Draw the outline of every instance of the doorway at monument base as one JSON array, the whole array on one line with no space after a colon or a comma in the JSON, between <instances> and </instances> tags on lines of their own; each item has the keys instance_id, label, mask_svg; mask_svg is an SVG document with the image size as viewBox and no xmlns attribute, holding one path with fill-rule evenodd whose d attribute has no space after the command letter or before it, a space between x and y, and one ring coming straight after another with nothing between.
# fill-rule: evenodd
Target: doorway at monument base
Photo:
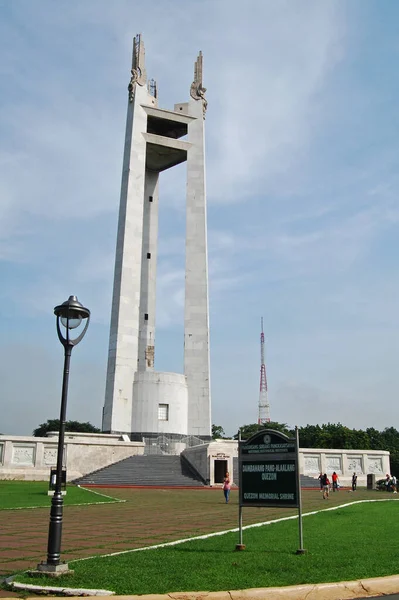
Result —
<instances>
[{"instance_id":1,"label":"doorway at monument base","mask_svg":"<svg viewBox=\"0 0 399 600\"><path fill-rule=\"evenodd\" d=\"M313 449L299 448L299 460L300 474L311 477L316 480L321 472L326 473L330 476L335 471L339 477L340 484L344 486L351 486L352 474L356 472L358 478L357 482L359 486L367 486L367 474L374 474L377 479L384 478L386 474L390 472L390 455L389 451L371 450L324 449ZM221 475L222 470L226 469L234 480L234 484L238 485L237 463L238 453L238 445L236 440L217 440L211 443L184 449L182 454L202 477L212 485L222 484Z\"/></svg>"},{"instance_id":2,"label":"doorway at monument base","mask_svg":"<svg viewBox=\"0 0 399 600\"><path fill-rule=\"evenodd\" d=\"M210 443L185 449L182 454L194 468L209 485L214 485L223 484L223 479L227 471L234 480L234 463L238 456L238 444L236 440L216 440ZM234 484L238 485L238 481L234 481Z\"/></svg>"}]
</instances>

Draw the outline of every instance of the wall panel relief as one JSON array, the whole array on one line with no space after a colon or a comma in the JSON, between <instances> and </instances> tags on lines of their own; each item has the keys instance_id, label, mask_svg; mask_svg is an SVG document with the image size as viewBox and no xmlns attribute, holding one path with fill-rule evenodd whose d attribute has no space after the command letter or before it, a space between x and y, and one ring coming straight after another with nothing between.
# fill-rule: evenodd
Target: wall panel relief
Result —
<instances>
[{"instance_id":1,"label":"wall panel relief","mask_svg":"<svg viewBox=\"0 0 399 600\"><path fill-rule=\"evenodd\" d=\"M371 474L383 474L382 459L382 457L367 456L368 463L367 472Z\"/></svg>"},{"instance_id":2,"label":"wall panel relief","mask_svg":"<svg viewBox=\"0 0 399 600\"><path fill-rule=\"evenodd\" d=\"M348 471L352 472L356 472L358 474L363 474L364 470L363 472L362 460L361 456L354 456L348 455L347 458L347 465Z\"/></svg>"},{"instance_id":3,"label":"wall panel relief","mask_svg":"<svg viewBox=\"0 0 399 600\"><path fill-rule=\"evenodd\" d=\"M338 474L342 474L342 457L340 456L335 456L331 455L333 456L326 456L326 471L329 472L334 472L334 471Z\"/></svg>"},{"instance_id":4,"label":"wall panel relief","mask_svg":"<svg viewBox=\"0 0 399 600\"><path fill-rule=\"evenodd\" d=\"M321 459L320 455L305 455L304 458L304 473L307 474L315 474L315 473L319 474L321 471Z\"/></svg>"},{"instance_id":5,"label":"wall panel relief","mask_svg":"<svg viewBox=\"0 0 399 600\"><path fill-rule=\"evenodd\" d=\"M32 445L20 445L14 444L12 454L12 464L19 465L30 466L34 466L35 458L35 454L36 446Z\"/></svg>"},{"instance_id":6,"label":"wall panel relief","mask_svg":"<svg viewBox=\"0 0 399 600\"><path fill-rule=\"evenodd\" d=\"M44 465L49 466L56 466L57 460L57 448L53 447L45 447L44 450L44 455L43 457Z\"/></svg>"}]
</instances>

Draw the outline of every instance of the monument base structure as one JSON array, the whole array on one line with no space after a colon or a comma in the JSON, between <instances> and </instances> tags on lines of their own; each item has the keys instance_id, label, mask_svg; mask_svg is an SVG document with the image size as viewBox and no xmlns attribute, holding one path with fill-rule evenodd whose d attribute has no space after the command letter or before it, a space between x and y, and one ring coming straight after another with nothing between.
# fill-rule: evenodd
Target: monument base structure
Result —
<instances>
[{"instance_id":1,"label":"monument base structure","mask_svg":"<svg viewBox=\"0 0 399 600\"><path fill-rule=\"evenodd\" d=\"M130 436L133 441L145 438L155 438L162 434L173 438L179 436L178 432L187 436L187 424L188 390L185 375L175 373L150 371L142 371L135 374L133 386L133 397L135 401L132 408L132 423L140 424L140 430L131 432Z\"/></svg>"},{"instance_id":2,"label":"monument base structure","mask_svg":"<svg viewBox=\"0 0 399 600\"><path fill-rule=\"evenodd\" d=\"M366 486L368 473L374 473L377 480L385 478L386 473L390 473L390 455L389 451L371 450L325 449L315 449L299 448L299 471L301 475L309 478L309 487L314 487L314 481L318 485L318 477L320 472L327 473L331 479L331 474L335 471L338 475L341 486L351 486L352 473L357 472L358 480L358 486ZM182 453L196 471L205 480L211 485L222 485L227 470L237 486L238 484L238 443L234 440L216 440L210 443L185 449Z\"/></svg>"},{"instance_id":3,"label":"monument base structure","mask_svg":"<svg viewBox=\"0 0 399 600\"><path fill-rule=\"evenodd\" d=\"M147 439L147 445L142 442L133 442L126 436L103 434L87 434L68 432L65 436L65 446L64 455L67 481L75 480L83 476L131 457L137 456L141 461L151 449L151 439ZM317 477L322 470L330 476L334 470L338 473L341 485L350 486L353 472L358 474L358 487L366 486L368 474L374 474L376 480L385 478L386 473L390 473L390 456L388 451L377 450L313 449L299 448L299 466L300 474L313 478L313 485L318 485ZM0 480L49 481L50 471L55 463L58 433L54 433L45 438L0 435ZM212 486L222 486L226 470L233 478L234 483L238 483L238 445L236 440L219 440L188 447L183 437L163 436L162 454L177 455L181 454L203 481ZM154 448L158 441L154 438Z\"/></svg>"},{"instance_id":4,"label":"monument base structure","mask_svg":"<svg viewBox=\"0 0 399 600\"><path fill-rule=\"evenodd\" d=\"M146 78L144 45L140 34L134 38L131 78L128 88L128 104L114 278L107 376L102 428L103 432L127 434L133 439L163 435L174 436L195 436L204 441L211 440L211 400L210 387L207 229L205 179L204 122L207 105L202 79L202 53L197 58L188 102L175 104L173 111L159 108L156 82ZM155 371L155 348L156 276L157 264L159 185L160 173L183 162L187 163L186 209L184 344L184 374Z\"/></svg>"}]
</instances>

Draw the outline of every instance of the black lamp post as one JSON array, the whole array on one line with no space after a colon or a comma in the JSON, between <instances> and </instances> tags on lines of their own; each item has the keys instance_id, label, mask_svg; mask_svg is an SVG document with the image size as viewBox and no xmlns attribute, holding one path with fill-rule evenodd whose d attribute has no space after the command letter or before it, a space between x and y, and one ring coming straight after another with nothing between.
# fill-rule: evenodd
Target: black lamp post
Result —
<instances>
[{"instance_id":1,"label":"black lamp post","mask_svg":"<svg viewBox=\"0 0 399 600\"><path fill-rule=\"evenodd\" d=\"M88 328L90 317L90 310L86 308L78 301L76 296L70 296L68 300L54 309L54 313L57 318L56 324L58 337L64 348L64 363L60 419L60 426L57 453L56 478L55 489L51 504L47 556L47 562L38 565L38 571L54 574L68 572L68 564L60 562L63 512L62 479L62 470L64 443L69 372L69 368L72 349L82 340ZM70 336L70 331L78 327L86 321L80 335L73 340ZM65 328L65 336L63 335L60 324Z\"/></svg>"}]
</instances>

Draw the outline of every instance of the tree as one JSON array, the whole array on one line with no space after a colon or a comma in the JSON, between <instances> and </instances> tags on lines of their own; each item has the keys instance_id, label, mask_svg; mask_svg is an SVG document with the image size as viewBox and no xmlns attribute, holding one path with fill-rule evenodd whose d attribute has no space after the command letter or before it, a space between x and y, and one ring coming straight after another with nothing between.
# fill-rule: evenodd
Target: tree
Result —
<instances>
[{"instance_id":1,"label":"tree","mask_svg":"<svg viewBox=\"0 0 399 600\"><path fill-rule=\"evenodd\" d=\"M88 422L83 423L76 421L66 421L66 431L70 432L91 433L101 433L101 430ZM34 429L33 436L38 437L46 437L47 433L53 431L59 431L60 427L60 423L59 419L51 419L44 423L40 424L38 428Z\"/></svg>"},{"instance_id":2,"label":"tree","mask_svg":"<svg viewBox=\"0 0 399 600\"><path fill-rule=\"evenodd\" d=\"M299 434L300 446L306 448L331 448L354 449L364 449L373 448L370 444L370 438L367 431L351 429L339 423L335 424L328 423L321 425L309 425L299 428ZM381 449L381 442L377 446Z\"/></svg>"},{"instance_id":3,"label":"tree","mask_svg":"<svg viewBox=\"0 0 399 600\"><path fill-rule=\"evenodd\" d=\"M215 439L219 439L224 437L225 435L225 433L223 427L218 425L212 424L212 438Z\"/></svg>"}]
</instances>

